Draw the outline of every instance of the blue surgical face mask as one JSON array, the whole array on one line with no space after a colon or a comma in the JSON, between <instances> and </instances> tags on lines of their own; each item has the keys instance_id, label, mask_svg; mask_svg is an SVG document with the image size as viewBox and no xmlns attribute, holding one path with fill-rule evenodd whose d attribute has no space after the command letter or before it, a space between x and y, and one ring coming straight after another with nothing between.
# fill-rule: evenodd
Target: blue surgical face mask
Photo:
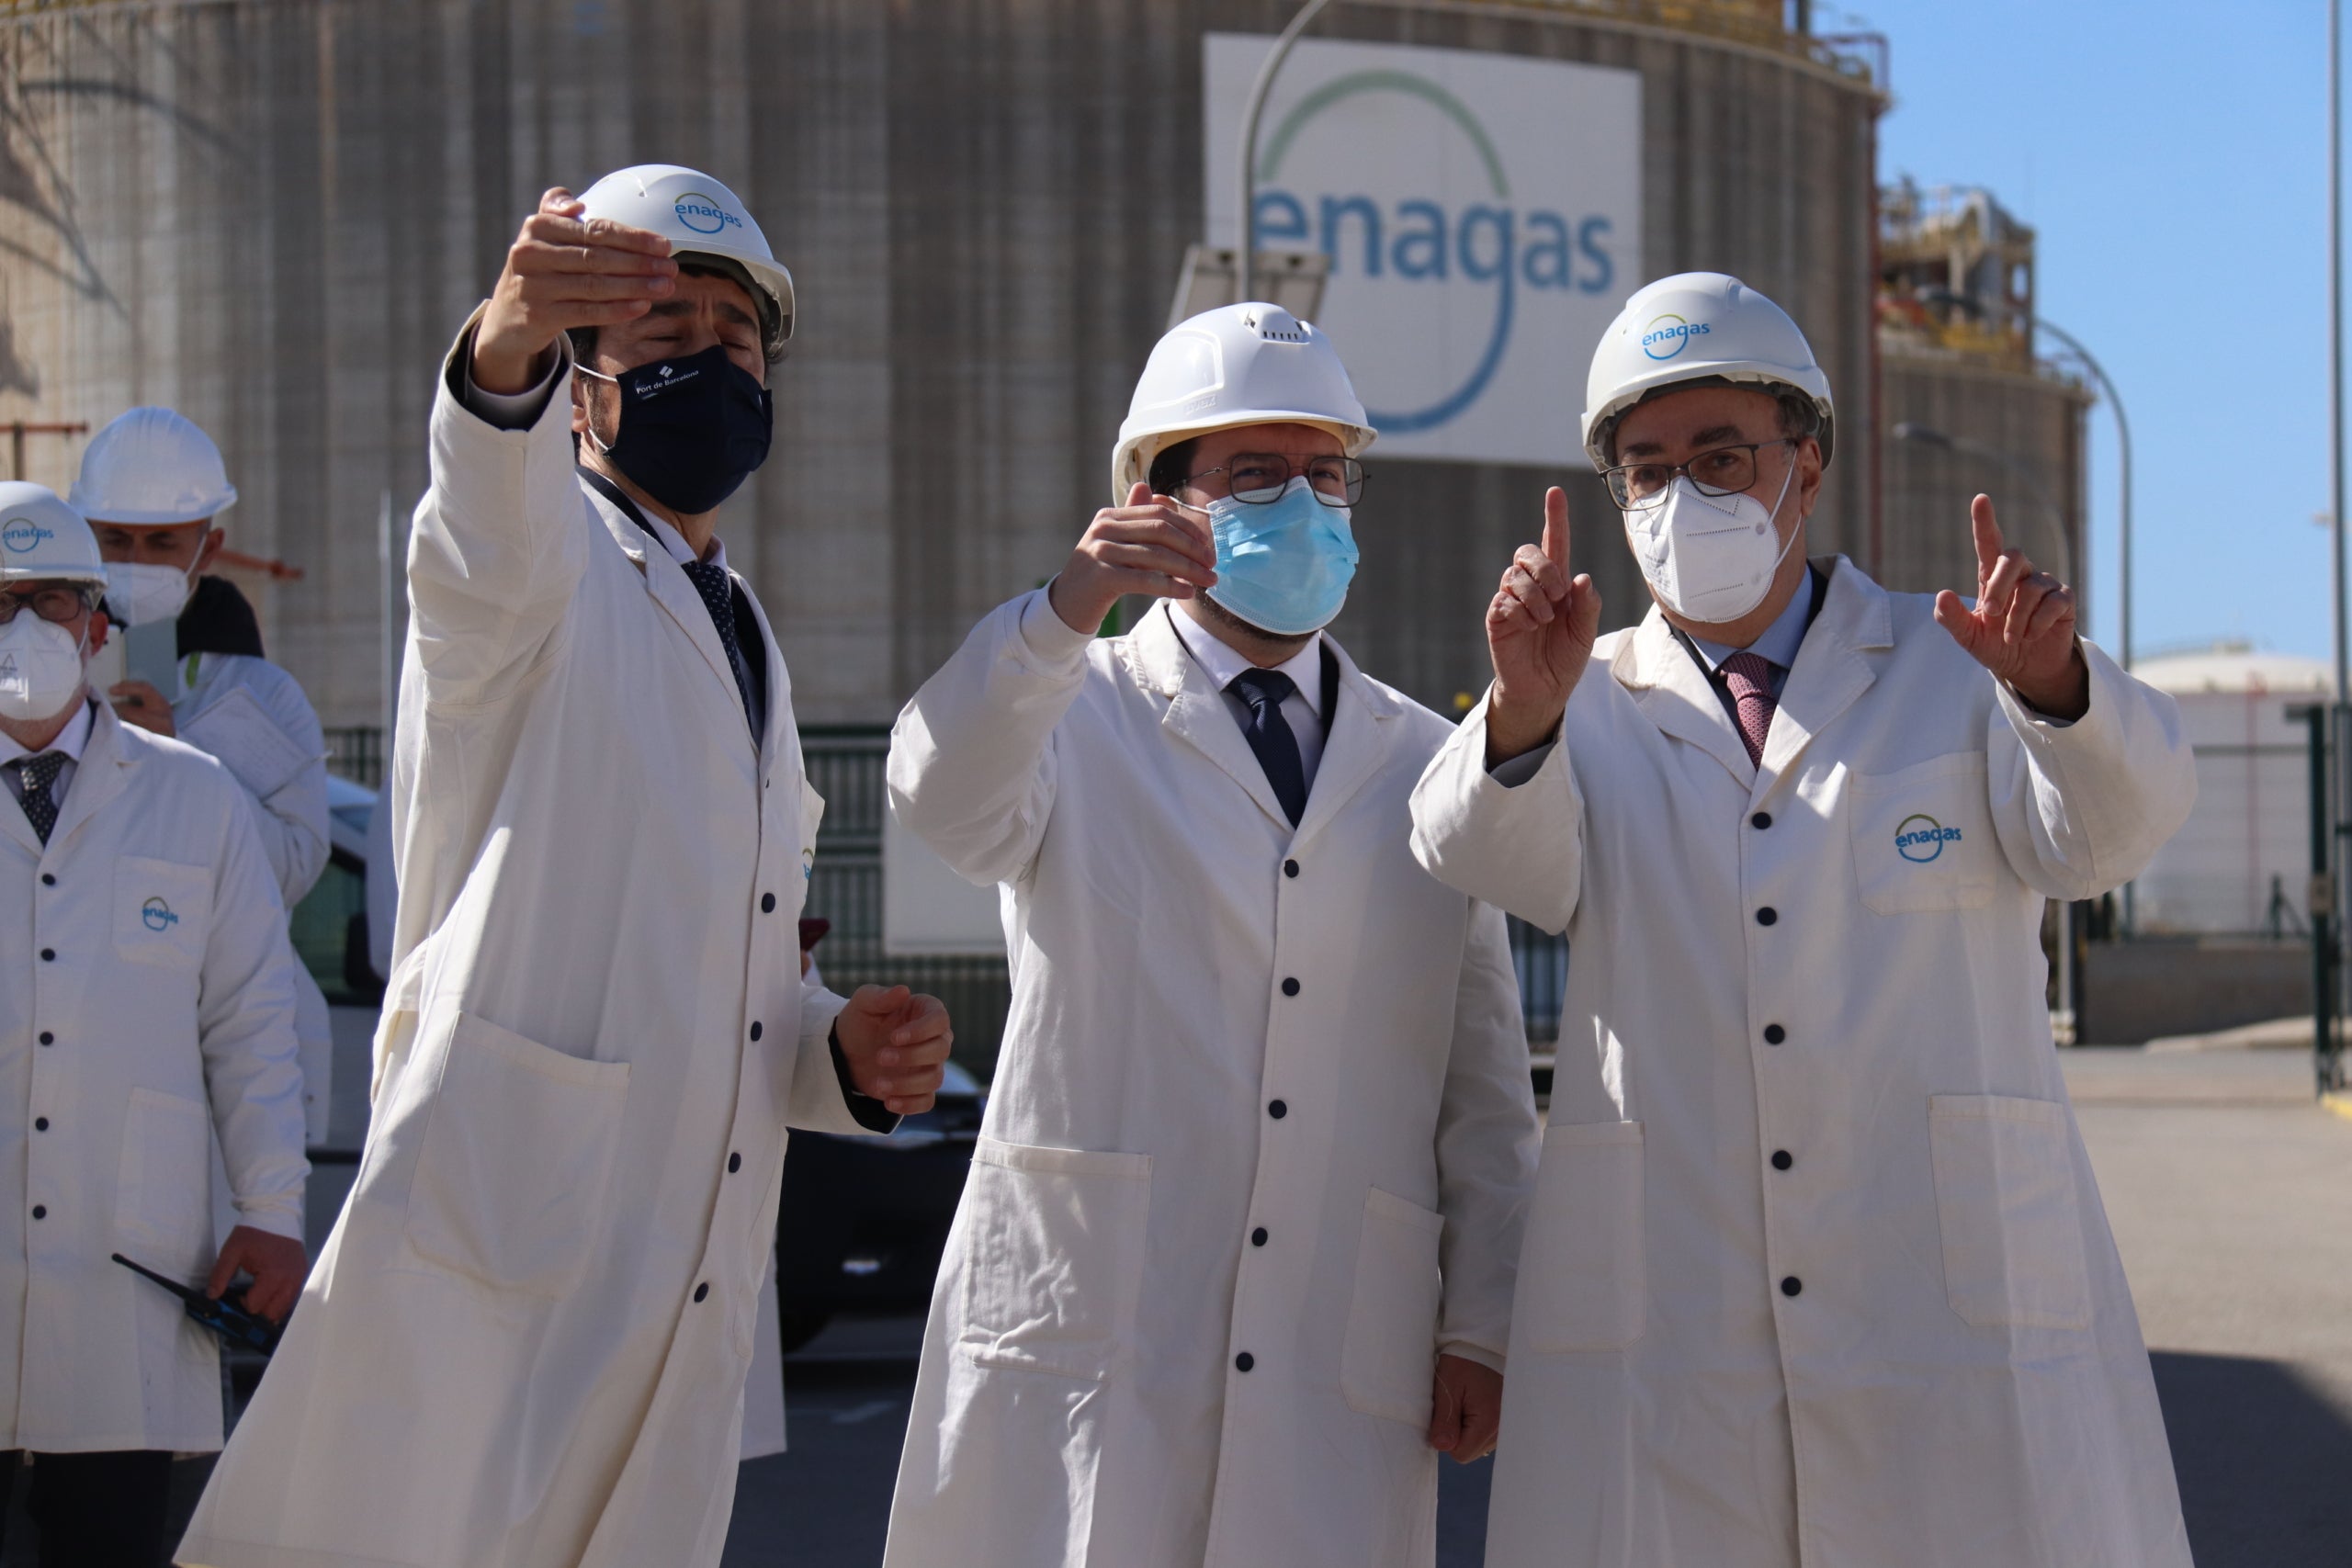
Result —
<instances>
[{"instance_id":1,"label":"blue surgical face mask","mask_svg":"<svg viewBox=\"0 0 2352 1568\"><path fill-rule=\"evenodd\" d=\"M1350 526L1350 509L1322 504L1305 476L1294 476L1277 501L1260 505L1224 496L1206 504L1216 551L1217 585L1205 590L1211 601L1250 626L1281 636L1299 636L1320 630L1341 611L1360 555Z\"/></svg>"}]
</instances>

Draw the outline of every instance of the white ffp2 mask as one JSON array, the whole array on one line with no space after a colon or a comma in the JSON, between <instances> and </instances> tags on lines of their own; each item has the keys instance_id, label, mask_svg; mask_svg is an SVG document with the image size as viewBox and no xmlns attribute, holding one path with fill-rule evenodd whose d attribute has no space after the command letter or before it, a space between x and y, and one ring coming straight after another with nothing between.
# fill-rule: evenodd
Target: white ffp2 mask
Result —
<instances>
[{"instance_id":1,"label":"white ffp2 mask","mask_svg":"<svg viewBox=\"0 0 2352 1568\"><path fill-rule=\"evenodd\" d=\"M1736 621L1765 600L1780 565L1801 534L1794 529L1784 545L1777 536L1773 520L1795 474L1792 465L1770 510L1746 491L1724 496L1705 496L1686 475L1678 475L1657 506L1623 512L1627 535L1644 576L1664 605L1688 620L1706 625Z\"/></svg>"},{"instance_id":2,"label":"white ffp2 mask","mask_svg":"<svg viewBox=\"0 0 2352 1568\"><path fill-rule=\"evenodd\" d=\"M83 641L61 625L40 619L28 606L21 606L12 620L0 627L0 716L23 722L48 719L67 707L81 693L84 679Z\"/></svg>"},{"instance_id":3,"label":"white ffp2 mask","mask_svg":"<svg viewBox=\"0 0 2352 1568\"><path fill-rule=\"evenodd\" d=\"M129 626L177 619L190 594L191 586L187 573L167 565L142 563L116 563L107 567L108 585L105 598L119 625Z\"/></svg>"}]
</instances>

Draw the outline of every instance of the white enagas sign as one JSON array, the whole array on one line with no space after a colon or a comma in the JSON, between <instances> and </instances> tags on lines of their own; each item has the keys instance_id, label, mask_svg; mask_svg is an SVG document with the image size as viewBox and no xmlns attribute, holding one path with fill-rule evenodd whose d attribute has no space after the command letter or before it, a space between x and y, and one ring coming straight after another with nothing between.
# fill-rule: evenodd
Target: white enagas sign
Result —
<instances>
[{"instance_id":1,"label":"white enagas sign","mask_svg":"<svg viewBox=\"0 0 2352 1568\"><path fill-rule=\"evenodd\" d=\"M1255 203L1260 250L1322 250L1332 262L1318 323L1340 352L1380 436L1379 456L1553 465L1577 452L1577 426L1590 354L1619 305L1640 283L1640 78L1636 72L1464 51L1310 39L1298 44L1282 68L1260 123ZM1235 153L1249 92L1272 39L1254 35L1209 34L1204 40L1206 232L1211 244L1235 243Z\"/></svg>"}]
</instances>

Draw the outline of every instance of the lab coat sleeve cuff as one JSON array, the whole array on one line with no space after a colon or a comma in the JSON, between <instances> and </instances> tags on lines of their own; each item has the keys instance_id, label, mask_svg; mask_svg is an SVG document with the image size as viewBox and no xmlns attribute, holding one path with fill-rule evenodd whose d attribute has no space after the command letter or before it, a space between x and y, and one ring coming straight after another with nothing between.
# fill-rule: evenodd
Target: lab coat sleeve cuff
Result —
<instances>
[{"instance_id":1,"label":"lab coat sleeve cuff","mask_svg":"<svg viewBox=\"0 0 2352 1568\"><path fill-rule=\"evenodd\" d=\"M236 1203L238 1224L273 1235L299 1241L304 1240L301 1188L298 1185L290 1196L280 1194L267 1200Z\"/></svg>"},{"instance_id":2,"label":"lab coat sleeve cuff","mask_svg":"<svg viewBox=\"0 0 2352 1568\"><path fill-rule=\"evenodd\" d=\"M863 1128L870 1132L887 1134L895 1130L901 1118L887 1110L883 1102L865 1094L855 1087L853 1073L838 1041L837 1030L829 1030L828 1045L838 1085L850 1113Z\"/></svg>"},{"instance_id":3,"label":"lab coat sleeve cuff","mask_svg":"<svg viewBox=\"0 0 2352 1568\"><path fill-rule=\"evenodd\" d=\"M1439 1349L1440 1356L1451 1356L1473 1362L1498 1374L1505 1373L1505 1358L1503 1354L1482 1346L1462 1341L1441 1343Z\"/></svg>"},{"instance_id":4,"label":"lab coat sleeve cuff","mask_svg":"<svg viewBox=\"0 0 2352 1568\"><path fill-rule=\"evenodd\" d=\"M1524 782L1506 783L1486 766L1487 717L1491 691L1468 715L1430 761L1412 793L1410 848L1419 865L1448 886L1500 908L1551 932L1564 931L1577 906L1580 886L1582 801L1564 738L1546 746Z\"/></svg>"},{"instance_id":5,"label":"lab coat sleeve cuff","mask_svg":"<svg viewBox=\"0 0 2352 1568\"><path fill-rule=\"evenodd\" d=\"M1048 586L1029 593L1018 621L1018 644L1025 660L1043 674L1070 675L1076 672L1093 639L1093 633L1072 630L1051 605Z\"/></svg>"},{"instance_id":6,"label":"lab coat sleeve cuff","mask_svg":"<svg viewBox=\"0 0 2352 1568\"><path fill-rule=\"evenodd\" d=\"M564 367L561 355L555 355L545 377L536 386L515 394L501 394L484 390L475 383L470 371L471 333L467 337L467 352L458 360L456 391L460 404L482 422L499 430L526 430L535 425L553 397L559 377Z\"/></svg>"},{"instance_id":7,"label":"lab coat sleeve cuff","mask_svg":"<svg viewBox=\"0 0 2352 1568\"><path fill-rule=\"evenodd\" d=\"M1498 763L1487 771L1494 781L1506 788L1516 788L1535 779L1556 747L1556 741L1548 741L1529 751Z\"/></svg>"}]
</instances>

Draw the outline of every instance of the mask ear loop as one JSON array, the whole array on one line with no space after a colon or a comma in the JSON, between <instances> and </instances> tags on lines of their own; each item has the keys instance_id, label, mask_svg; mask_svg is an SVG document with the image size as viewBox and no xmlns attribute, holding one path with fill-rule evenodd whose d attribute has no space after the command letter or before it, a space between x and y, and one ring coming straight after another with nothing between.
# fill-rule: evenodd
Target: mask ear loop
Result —
<instances>
[{"instance_id":1,"label":"mask ear loop","mask_svg":"<svg viewBox=\"0 0 2352 1568\"><path fill-rule=\"evenodd\" d=\"M573 367L574 373L606 382L614 386L617 393L619 389L619 383L616 378L594 370L575 361ZM586 428L589 437L601 454L610 457L614 448L595 433L592 416Z\"/></svg>"}]
</instances>

